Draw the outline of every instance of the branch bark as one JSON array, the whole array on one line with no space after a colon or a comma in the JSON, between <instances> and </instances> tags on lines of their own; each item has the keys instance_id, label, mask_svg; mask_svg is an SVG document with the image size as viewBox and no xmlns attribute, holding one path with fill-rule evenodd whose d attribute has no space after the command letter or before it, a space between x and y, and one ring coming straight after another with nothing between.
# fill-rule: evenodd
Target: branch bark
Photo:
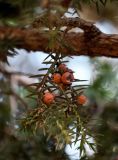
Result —
<instances>
[{"instance_id":1,"label":"branch bark","mask_svg":"<svg viewBox=\"0 0 118 160\"><path fill-rule=\"evenodd\" d=\"M7 42L17 41L13 47L15 47L19 49L25 49L28 51L42 51L47 53L54 52L58 54L61 53L64 55L77 55L75 56L83 55L92 57L96 56L117 57L118 57L118 35L109 34L105 34L101 32L98 28L91 23L83 21L78 18L64 18L57 22L54 21L55 26L67 26L67 31L66 31L64 32L58 31L55 36L51 37L53 32L47 31L38 31L40 30L36 28L24 29L18 28L0 27L0 43L7 40ZM77 27L81 28L85 32L79 33L74 33L68 32L69 28L70 29L74 27ZM53 42L51 47L50 44L51 42Z\"/></svg>"}]
</instances>

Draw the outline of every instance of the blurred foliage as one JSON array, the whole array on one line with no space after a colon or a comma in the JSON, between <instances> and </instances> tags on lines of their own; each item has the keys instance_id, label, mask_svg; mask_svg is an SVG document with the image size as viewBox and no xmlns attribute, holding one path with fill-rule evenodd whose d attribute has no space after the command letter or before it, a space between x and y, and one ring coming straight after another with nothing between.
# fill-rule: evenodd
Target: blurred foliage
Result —
<instances>
[{"instance_id":1,"label":"blurred foliage","mask_svg":"<svg viewBox=\"0 0 118 160\"><path fill-rule=\"evenodd\" d=\"M114 100L110 103L105 105L103 110L96 122L93 128L95 133L97 132L97 134L101 134L100 138L96 141L98 142L97 147L97 152L94 156L90 157L87 158L90 160L117 160L118 156L118 123L118 102ZM98 124L100 125L97 125Z\"/></svg>"},{"instance_id":2,"label":"blurred foliage","mask_svg":"<svg viewBox=\"0 0 118 160\"><path fill-rule=\"evenodd\" d=\"M112 65L106 61L98 59L94 60L94 65L96 73L95 74L95 78L92 85L89 87L87 91L90 97L91 104L92 103L96 103L96 112L94 112L94 119L96 120L92 120L91 123L93 124L92 129L93 131L94 129L94 133L99 135L101 136L96 137L97 139L96 147L97 151L94 156L90 157L86 157L87 159L92 160L117 160L118 156L118 139L117 137L118 131L117 124L118 126L117 120L118 122L118 99L117 97L118 93L117 82L118 84L117 67L114 65Z\"/></svg>"},{"instance_id":3,"label":"blurred foliage","mask_svg":"<svg viewBox=\"0 0 118 160\"><path fill-rule=\"evenodd\" d=\"M94 64L94 68L93 70L95 71L93 77L94 75L94 77L91 83L93 84L89 86L88 91L89 96L93 99L99 103L99 101L99 99L101 103L102 102L106 103L112 101L115 97L117 100L117 93L118 95L117 89L117 85L116 85L118 82L117 70L117 66L112 64L112 60L111 62L106 60L105 61L100 59L98 61L97 57L96 59L92 60L93 66Z\"/></svg>"},{"instance_id":4,"label":"blurred foliage","mask_svg":"<svg viewBox=\"0 0 118 160\"><path fill-rule=\"evenodd\" d=\"M101 5L105 7L109 1L109 0L59 0L61 1L55 0L4 0L0 0L0 25L14 26L18 26L22 27L25 26L30 25L36 16L39 16L46 12L55 11L55 14L57 14L57 16L61 16L66 12L69 7L74 7L75 9L79 8L81 11L82 7L82 4L90 4L88 5L95 4L96 6L96 8L99 12L99 7L100 9ZM117 2L117 0L110 0L110 1L111 4Z\"/></svg>"},{"instance_id":5,"label":"blurred foliage","mask_svg":"<svg viewBox=\"0 0 118 160\"><path fill-rule=\"evenodd\" d=\"M16 1L10 0L0 0L0 15L1 19L0 21L1 25L5 25L16 26L20 25L22 26L26 25L25 26L35 17L33 17L35 12L35 9L39 2L38 0L14 0Z\"/></svg>"},{"instance_id":6,"label":"blurred foliage","mask_svg":"<svg viewBox=\"0 0 118 160\"><path fill-rule=\"evenodd\" d=\"M65 146L60 150L56 151L54 143L52 138L51 140L51 138L47 140L47 136L46 135L44 136L41 130L37 135L31 135L30 133L26 132L27 133L20 132L19 127L19 119L23 113L23 104L17 100L19 111L17 112L15 118L12 112L10 97L14 95L10 92L10 86L8 82L9 80L9 76L7 76L8 80L6 78L2 78L2 74L1 73L0 84L0 132L0 160L17 160L15 159L22 160L38 160L36 159L44 160L48 159L51 160L69 160L69 159L64 150ZM35 104L32 100L32 104L30 107L35 105L33 104ZM7 82L7 86L6 84L5 82ZM30 103L30 101L27 102Z\"/></svg>"},{"instance_id":7,"label":"blurred foliage","mask_svg":"<svg viewBox=\"0 0 118 160\"><path fill-rule=\"evenodd\" d=\"M111 64L106 61L101 61L96 59L95 61L95 58L93 63L94 65L94 69L96 72L94 73L94 77L96 77L94 81L93 82L92 86L90 86L88 90L89 94L90 97L99 103L99 101L102 103L110 102L113 98L117 96L117 88L116 84L118 83L117 72L117 71L116 67L113 68Z\"/></svg>"}]
</instances>

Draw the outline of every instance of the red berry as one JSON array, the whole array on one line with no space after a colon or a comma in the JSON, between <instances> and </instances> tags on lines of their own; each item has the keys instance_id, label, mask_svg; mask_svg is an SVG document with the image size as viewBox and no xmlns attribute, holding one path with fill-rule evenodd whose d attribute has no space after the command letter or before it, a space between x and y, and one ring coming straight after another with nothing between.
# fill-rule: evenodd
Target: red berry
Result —
<instances>
[{"instance_id":1,"label":"red berry","mask_svg":"<svg viewBox=\"0 0 118 160\"><path fill-rule=\"evenodd\" d=\"M54 94L50 93L52 92L46 92L43 97L43 102L47 105L51 105L49 104L53 103L55 95L54 97Z\"/></svg>"},{"instance_id":2,"label":"red berry","mask_svg":"<svg viewBox=\"0 0 118 160\"><path fill-rule=\"evenodd\" d=\"M70 69L67 70L69 71L67 72L74 73L74 71Z\"/></svg>"},{"instance_id":3,"label":"red berry","mask_svg":"<svg viewBox=\"0 0 118 160\"><path fill-rule=\"evenodd\" d=\"M57 73L54 73L53 76L53 82L57 84L61 83L61 74Z\"/></svg>"},{"instance_id":4,"label":"red berry","mask_svg":"<svg viewBox=\"0 0 118 160\"><path fill-rule=\"evenodd\" d=\"M77 103L81 105L85 104L87 101L87 97L83 95L79 95L81 96L77 96Z\"/></svg>"},{"instance_id":5,"label":"red berry","mask_svg":"<svg viewBox=\"0 0 118 160\"><path fill-rule=\"evenodd\" d=\"M68 69L66 65L62 63L63 64L60 64L58 68L61 73L63 73L67 71Z\"/></svg>"},{"instance_id":6,"label":"red berry","mask_svg":"<svg viewBox=\"0 0 118 160\"><path fill-rule=\"evenodd\" d=\"M65 84L71 84L74 79L74 78L73 74L69 72L65 72L65 74L64 72L61 78L61 81Z\"/></svg>"}]
</instances>

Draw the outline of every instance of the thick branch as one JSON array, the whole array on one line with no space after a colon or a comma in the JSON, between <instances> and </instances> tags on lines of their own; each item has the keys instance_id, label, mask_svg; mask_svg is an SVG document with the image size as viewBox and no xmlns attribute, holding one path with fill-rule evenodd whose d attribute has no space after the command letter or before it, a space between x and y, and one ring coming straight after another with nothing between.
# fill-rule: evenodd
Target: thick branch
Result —
<instances>
[{"instance_id":1,"label":"thick branch","mask_svg":"<svg viewBox=\"0 0 118 160\"><path fill-rule=\"evenodd\" d=\"M82 33L64 33L59 31L57 36L56 37L53 42L53 46L52 49L49 45L50 42L52 37L50 36L49 32L43 31L44 32L39 31L36 29L28 29L8 28L0 28L0 42L5 41L6 39L10 41L17 40L17 42L14 47L21 49L19 48L21 48L25 49L29 51L33 50L34 51L43 51L48 53L50 52L61 53L65 55L78 55L76 56L82 55L86 55L91 57L96 56L97 56L118 57L118 35L108 35L100 32L93 24L87 23L84 26L84 20L81 24L77 22L77 18L74 23L72 23L72 19L66 21L62 20L62 25L73 26L78 26L84 30L84 32Z\"/></svg>"}]
</instances>

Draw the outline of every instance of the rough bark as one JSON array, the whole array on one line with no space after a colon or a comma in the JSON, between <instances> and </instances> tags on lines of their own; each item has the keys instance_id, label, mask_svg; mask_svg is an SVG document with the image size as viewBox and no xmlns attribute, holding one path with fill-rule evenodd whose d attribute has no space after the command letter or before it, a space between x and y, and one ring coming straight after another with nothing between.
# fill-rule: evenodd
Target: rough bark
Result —
<instances>
[{"instance_id":1,"label":"rough bark","mask_svg":"<svg viewBox=\"0 0 118 160\"><path fill-rule=\"evenodd\" d=\"M73 19L69 18L67 19L63 19L58 22L52 22L57 26L67 26L67 30L63 32L59 31L57 33L53 38L49 31L39 31L39 29L35 28L25 29L17 28L1 27L0 30L0 42L5 41L10 42L14 41L18 42L14 44L14 47L21 49L22 48L27 50L28 51L43 51L47 53L54 52L58 54L61 53L65 55L78 55L76 56L82 55L91 56L89 57L97 56L118 57L118 35L109 34L105 34L103 33L96 27L91 23L86 22L77 18ZM82 33L67 32L70 29L74 27L78 27L84 30L83 31ZM49 47L51 42L52 42L53 46Z\"/></svg>"}]
</instances>

